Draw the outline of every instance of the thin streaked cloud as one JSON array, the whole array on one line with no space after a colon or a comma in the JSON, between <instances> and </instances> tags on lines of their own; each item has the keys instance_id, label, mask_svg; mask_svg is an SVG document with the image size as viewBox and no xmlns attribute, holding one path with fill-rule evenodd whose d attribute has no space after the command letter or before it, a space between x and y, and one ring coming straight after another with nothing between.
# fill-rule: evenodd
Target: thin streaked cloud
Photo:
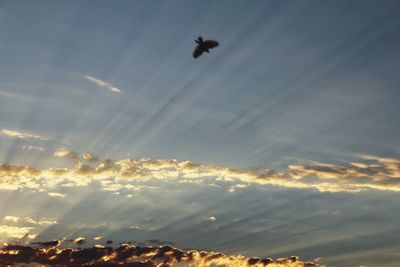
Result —
<instances>
[{"instance_id":1,"label":"thin streaked cloud","mask_svg":"<svg viewBox=\"0 0 400 267\"><path fill-rule=\"evenodd\" d=\"M10 137L21 139L33 139L44 140L48 140L48 137L46 137L39 135L30 133L7 129L2 129L0 133L3 135Z\"/></svg>"},{"instance_id":2,"label":"thin streaked cloud","mask_svg":"<svg viewBox=\"0 0 400 267\"><path fill-rule=\"evenodd\" d=\"M31 150L40 151L44 151L45 149L41 147L37 146L29 145L23 145L22 148L24 149Z\"/></svg>"},{"instance_id":3,"label":"thin streaked cloud","mask_svg":"<svg viewBox=\"0 0 400 267\"><path fill-rule=\"evenodd\" d=\"M55 197L62 198L66 196L67 195L55 192L49 192L48 195L52 197Z\"/></svg>"},{"instance_id":4,"label":"thin streaked cloud","mask_svg":"<svg viewBox=\"0 0 400 267\"><path fill-rule=\"evenodd\" d=\"M134 226L130 226L129 229L136 230L141 230L142 228L141 227L137 225L132 225Z\"/></svg>"},{"instance_id":5,"label":"thin streaked cloud","mask_svg":"<svg viewBox=\"0 0 400 267\"><path fill-rule=\"evenodd\" d=\"M98 86L101 87L105 88L114 93L122 93L122 90L112 85L112 84L99 79L95 78L91 76L85 76L86 79Z\"/></svg>"}]
</instances>

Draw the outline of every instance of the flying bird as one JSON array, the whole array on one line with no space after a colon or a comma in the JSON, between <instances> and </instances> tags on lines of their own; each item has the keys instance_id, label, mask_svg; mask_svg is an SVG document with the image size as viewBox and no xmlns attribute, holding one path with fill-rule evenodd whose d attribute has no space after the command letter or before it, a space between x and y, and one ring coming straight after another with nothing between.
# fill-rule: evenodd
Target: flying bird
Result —
<instances>
[{"instance_id":1,"label":"flying bird","mask_svg":"<svg viewBox=\"0 0 400 267\"><path fill-rule=\"evenodd\" d=\"M194 41L198 44L192 54L194 58L198 58L204 52L205 52L209 53L209 49L211 49L219 46L219 44L217 41L213 40L205 40L205 42L201 36L199 36L197 40Z\"/></svg>"}]
</instances>

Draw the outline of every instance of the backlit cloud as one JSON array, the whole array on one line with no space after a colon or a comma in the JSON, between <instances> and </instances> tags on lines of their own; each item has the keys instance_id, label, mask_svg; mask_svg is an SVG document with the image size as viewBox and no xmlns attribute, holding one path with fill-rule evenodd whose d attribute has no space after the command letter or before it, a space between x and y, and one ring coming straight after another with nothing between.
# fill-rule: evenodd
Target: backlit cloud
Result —
<instances>
[{"instance_id":1,"label":"backlit cloud","mask_svg":"<svg viewBox=\"0 0 400 267\"><path fill-rule=\"evenodd\" d=\"M75 243L79 245L81 245L85 243L86 242L84 237L76 237L78 238L74 239L74 243Z\"/></svg>"},{"instance_id":2,"label":"backlit cloud","mask_svg":"<svg viewBox=\"0 0 400 267\"><path fill-rule=\"evenodd\" d=\"M40 242L32 242L29 244L38 245L44 247L53 247L58 246L62 243L61 242L60 240L52 240L54 241Z\"/></svg>"},{"instance_id":3,"label":"backlit cloud","mask_svg":"<svg viewBox=\"0 0 400 267\"><path fill-rule=\"evenodd\" d=\"M75 162L84 161L92 162L96 162L99 160L95 156L89 153L85 153L81 155L80 153L63 148L59 148L54 152L53 156L56 157L69 159Z\"/></svg>"},{"instance_id":4,"label":"backlit cloud","mask_svg":"<svg viewBox=\"0 0 400 267\"><path fill-rule=\"evenodd\" d=\"M26 188L41 188L41 190L50 190L58 186L85 186L96 180L102 185L104 190L112 192L131 191L141 190L142 188L132 184L131 181L145 181L149 179L184 181L205 181L210 180L225 181L238 184L234 186L228 191L233 192L237 189L244 189L249 184L255 184L315 190L322 192L358 192L368 190L400 191L400 160L394 159L364 156L361 162L353 162L337 165L315 162L299 165L289 165L286 169L277 171L268 169L244 170L192 163L193 162L162 159L158 160L148 159L99 160L93 156L84 155L63 149L56 151L55 156L73 160L76 164L71 168L54 168L40 169L23 166L0 165L0 189L7 190L14 190ZM56 193L49 193L55 196L61 196Z\"/></svg>"},{"instance_id":5,"label":"backlit cloud","mask_svg":"<svg viewBox=\"0 0 400 267\"><path fill-rule=\"evenodd\" d=\"M21 238L26 238L33 239L37 236L35 235L30 233L33 228L33 227L22 226L24 227L18 226L0 225L0 235L5 235L8 237L12 238L16 238L20 239Z\"/></svg>"},{"instance_id":6,"label":"backlit cloud","mask_svg":"<svg viewBox=\"0 0 400 267\"><path fill-rule=\"evenodd\" d=\"M17 131L8 129L2 129L0 133L3 135L10 137L21 139L33 139L44 140L48 140L48 138L46 137L30 133Z\"/></svg>"},{"instance_id":7,"label":"backlit cloud","mask_svg":"<svg viewBox=\"0 0 400 267\"><path fill-rule=\"evenodd\" d=\"M10 216L8 215L4 217L3 220L5 221L17 223L18 222L20 218L15 216Z\"/></svg>"},{"instance_id":8,"label":"backlit cloud","mask_svg":"<svg viewBox=\"0 0 400 267\"><path fill-rule=\"evenodd\" d=\"M31 217L20 217L16 216L6 215L3 219L3 221L7 222L18 223L22 225L46 225L57 224L57 221L45 219L42 219L36 220Z\"/></svg>"},{"instance_id":9,"label":"backlit cloud","mask_svg":"<svg viewBox=\"0 0 400 267\"><path fill-rule=\"evenodd\" d=\"M41 231L51 225L57 224L57 221L44 218L40 219L35 219L31 217L22 217L10 215L6 215L2 220L3 224L0 224L0 235L3 239L7 240L11 238L22 239L35 239Z\"/></svg>"},{"instance_id":10,"label":"backlit cloud","mask_svg":"<svg viewBox=\"0 0 400 267\"><path fill-rule=\"evenodd\" d=\"M318 267L319 265L315 263L302 261L299 257L293 256L286 258L273 259L269 258L259 258L257 257L249 258L242 256L229 256L219 252L213 252L193 250L187 251L181 250L175 247L167 246L152 247L148 246L136 246L127 244L123 244L116 248L108 247L97 245L91 248L86 248L79 250L68 248L60 249L54 247L50 249L38 248L27 246L5 244L0 250L0 262L6 262L10 264L27 263L36 263L48 265L67 265L80 266L87 265L116 266L130 263L130 266L165 267L186 265L207 267L210 266L230 266L234 267L245 266L300 267ZM59 241L55 240L50 242L36 242L40 245L58 245Z\"/></svg>"},{"instance_id":11,"label":"backlit cloud","mask_svg":"<svg viewBox=\"0 0 400 267\"><path fill-rule=\"evenodd\" d=\"M105 88L114 93L121 93L122 91L111 84L107 82L101 80L93 77L91 76L85 76L85 78L93 83L98 86L101 87Z\"/></svg>"},{"instance_id":12,"label":"backlit cloud","mask_svg":"<svg viewBox=\"0 0 400 267\"><path fill-rule=\"evenodd\" d=\"M56 157L65 158L67 158L75 161L79 161L81 159L81 155L79 153L62 148L60 148L55 151L53 155Z\"/></svg>"}]
</instances>

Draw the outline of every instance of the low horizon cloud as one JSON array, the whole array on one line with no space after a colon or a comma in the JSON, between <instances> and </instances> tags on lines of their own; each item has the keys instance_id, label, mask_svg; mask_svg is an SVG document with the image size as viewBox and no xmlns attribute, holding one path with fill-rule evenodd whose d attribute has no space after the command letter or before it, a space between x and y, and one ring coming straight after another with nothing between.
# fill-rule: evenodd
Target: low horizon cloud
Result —
<instances>
[{"instance_id":1,"label":"low horizon cloud","mask_svg":"<svg viewBox=\"0 0 400 267\"><path fill-rule=\"evenodd\" d=\"M126 264L130 266L163 267L180 266L184 265L208 267L215 266L230 266L234 267L245 266L298 267L319 267L318 263L310 262L304 262L297 256L292 256L285 258L272 259L272 258L247 257L239 255L233 256L226 255L220 252L215 252L195 250L190 250L186 251L170 246L160 246L156 247L148 246L137 246L129 244L122 244L115 248L108 246L96 245L91 248L76 249L72 248L57 248L62 241L56 240L48 242L36 242L31 244L49 248L40 248L32 246L4 244L0 251L0 261L8 264L31 263L36 263L48 265L60 265L87 266L91 265L112 266L118 266Z\"/></svg>"},{"instance_id":2,"label":"low horizon cloud","mask_svg":"<svg viewBox=\"0 0 400 267\"><path fill-rule=\"evenodd\" d=\"M98 86L101 87L105 88L114 93L122 93L122 90L117 88L110 83L103 81L94 77L90 76L86 75L88 76L85 76L86 79Z\"/></svg>"}]
</instances>

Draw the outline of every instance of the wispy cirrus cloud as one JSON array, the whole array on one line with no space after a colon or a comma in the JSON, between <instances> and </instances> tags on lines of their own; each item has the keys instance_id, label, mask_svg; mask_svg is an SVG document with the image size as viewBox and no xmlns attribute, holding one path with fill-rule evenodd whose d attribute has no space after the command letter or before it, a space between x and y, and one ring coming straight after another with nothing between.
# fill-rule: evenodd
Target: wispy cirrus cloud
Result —
<instances>
[{"instance_id":1,"label":"wispy cirrus cloud","mask_svg":"<svg viewBox=\"0 0 400 267\"><path fill-rule=\"evenodd\" d=\"M30 133L7 129L2 129L0 132L3 135L10 137L21 139L33 139L44 140L48 140L48 138L46 137Z\"/></svg>"},{"instance_id":2,"label":"wispy cirrus cloud","mask_svg":"<svg viewBox=\"0 0 400 267\"><path fill-rule=\"evenodd\" d=\"M101 87L105 88L114 93L122 93L122 90L112 85L112 84L101 80L93 77L91 76L85 76L86 79L98 86Z\"/></svg>"},{"instance_id":3,"label":"wispy cirrus cloud","mask_svg":"<svg viewBox=\"0 0 400 267\"><path fill-rule=\"evenodd\" d=\"M215 180L238 183L229 190L232 192L239 188L244 188L248 184L255 184L314 190L322 192L357 192L369 190L400 192L400 160L367 156L360 158L365 162L351 162L338 165L315 162L308 164L290 165L284 170L259 169L251 170L241 170L210 165L198 164L187 161L182 161L163 159L143 159L101 160L89 154L82 154L64 149L56 152L55 156L73 160L76 164L70 168L54 168L40 169L23 166L0 165L0 189L7 190L14 190L26 188L40 188L44 190L50 190L58 186L85 186L97 180L107 191L116 192L123 190L141 190L130 182L153 179L200 182L199 181ZM97 161L92 160L94 157Z\"/></svg>"},{"instance_id":4,"label":"wispy cirrus cloud","mask_svg":"<svg viewBox=\"0 0 400 267\"><path fill-rule=\"evenodd\" d=\"M9 263L13 264L22 263L33 263L57 265L73 264L77 266L90 265L105 265L109 266L129 264L133 266L165 267L186 265L193 266L230 266L234 267L245 266L260 266L289 267L318 267L318 264L311 262L304 262L297 256L275 259L254 257L250 258L242 256L232 256L226 255L220 252L214 252L194 250L185 251L171 246L161 246L157 247L143 246L136 246L127 244L123 244L115 248L98 245L91 248L85 248L80 250L76 250L71 248L45 250L28 246L14 245L5 244L0 250L0 262L5 260ZM47 242L35 242L39 245L54 246L58 246L60 242L57 240Z\"/></svg>"}]
</instances>

